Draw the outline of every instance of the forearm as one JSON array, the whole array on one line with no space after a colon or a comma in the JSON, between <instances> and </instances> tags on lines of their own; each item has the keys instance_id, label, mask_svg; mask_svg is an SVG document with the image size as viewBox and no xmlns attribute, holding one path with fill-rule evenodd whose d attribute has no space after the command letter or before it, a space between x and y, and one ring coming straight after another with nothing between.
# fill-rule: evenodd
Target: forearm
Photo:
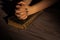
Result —
<instances>
[{"instance_id":1,"label":"forearm","mask_svg":"<svg viewBox=\"0 0 60 40\"><path fill-rule=\"evenodd\" d=\"M28 15L34 14L35 13L39 11L41 11L50 6L56 2L55 0L44 0L32 6L31 7L29 10L29 14Z\"/></svg>"}]
</instances>

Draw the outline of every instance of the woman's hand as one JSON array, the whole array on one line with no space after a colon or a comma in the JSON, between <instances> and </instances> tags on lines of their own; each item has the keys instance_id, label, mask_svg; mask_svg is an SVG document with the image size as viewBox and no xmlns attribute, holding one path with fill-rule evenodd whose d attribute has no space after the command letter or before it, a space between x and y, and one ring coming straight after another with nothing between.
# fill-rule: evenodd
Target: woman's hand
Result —
<instances>
[{"instance_id":1,"label":"woman's hand","mask_svg":"<svg viewBox=\"0 0 60 40\"><path fill-rule=\"evenodd\" d=\"M28 16L28 8L27 10L28 7L25 2L22 1L17 4L19 5L16 5L16 11L15 15L16 15L18 19L25 20Z\"/></svg>"},{"instance_id":2,"label":"woman's hand","mask_svg":"<svg viewBox=\"0 0 60 40\"><path fill-rule=\"evenodd\" d=\"M15 15L16 15L18 19L24 20L28 18L28 16L36 13L37 8L35 7L30 6L26 5L26 3L22 1L23 2L19 2L17 6L16 4L16 11Z\"/></svg>"}]
</instances>

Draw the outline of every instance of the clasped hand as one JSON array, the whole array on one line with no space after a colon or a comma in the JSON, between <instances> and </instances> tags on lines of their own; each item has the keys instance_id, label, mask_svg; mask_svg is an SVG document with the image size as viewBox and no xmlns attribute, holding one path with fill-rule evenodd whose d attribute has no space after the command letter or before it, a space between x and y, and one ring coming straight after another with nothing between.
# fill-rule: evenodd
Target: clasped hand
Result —
<instances>
[{"instance_id":1,"label":"clasped hand","mask_svg":"<svg viewBox=\"0 0 60 40\"><path fill-rule=\"evenodd\" d=\"M28 7L25 2L22 1L20 2L16 5L15 15L16 15L18 19L24 20L27 19L28 15Z\"/></svg>"}]
</instances>

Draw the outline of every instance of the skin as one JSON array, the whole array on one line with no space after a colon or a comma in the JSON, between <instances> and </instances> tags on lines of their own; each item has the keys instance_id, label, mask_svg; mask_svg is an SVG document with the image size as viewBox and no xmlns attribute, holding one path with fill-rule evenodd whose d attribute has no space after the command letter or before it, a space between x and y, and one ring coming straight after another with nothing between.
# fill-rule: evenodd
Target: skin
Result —
<instances>
[{"instance_id":1,"label":"skin","mask_svg":"<svg viewBox=\"0 0 60 40\"><path fill-rule=\"evenodd\" d=\"M15 15L19 18L17 19L22 19L23 20L27 19L29 15L35 14L36 12L44 10L46 8L47 8L55 3L57 0L43 0L40 2L32 6L29 6L29 4L30 4L32 0L24 0L16 4L22 4L22 6L16 5L17 6L15 7L19 9L16 9L16 12ZM26 9L27 9L27 10L26 11ZM29 12L26 12L27 11Z\"/></svg>"}]
</instances>

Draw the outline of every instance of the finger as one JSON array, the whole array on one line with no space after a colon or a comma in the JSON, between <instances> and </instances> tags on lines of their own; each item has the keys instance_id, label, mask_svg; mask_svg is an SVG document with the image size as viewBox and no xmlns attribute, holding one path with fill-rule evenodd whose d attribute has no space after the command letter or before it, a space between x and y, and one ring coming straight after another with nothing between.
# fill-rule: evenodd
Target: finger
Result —
<instances>
[{"instance_id":1,"label":"finger","mask_svg":"<svg viewBox=\"0 0 60 40\"><path fill-rule=\"evenodd\" d=\"M20 13L21 11L20 10L16 10L15 13Z\"/></svg>"},{"instance_id":2,"label":"finger","mask_svg":"<svg viewBox=\"0 0 60 40\"><path fill-rule=\"evenodd\" d=\"M21 20L23 20L27 19L27 16L23 16L25 17L20 17Z\"/></svg>"},{"instance_id":3,"label":"finger","mask_svg":"<svg viewBox=\"0 0 60 40\"><path fill-rule=\"evenodd\" d=\"M20 15L20 13L15 13L16 15Z\"/></svg>"},{"instance_id":4,"label":"finger","mask_svg":"<svg viewBox=\"0 0 60 40\"><path fill-rule=\"evenodd\" d=\"M26 4L26 3L22 1L17 4Z\"/></svg>"},{"instance_id":5,"label":"finger","mask_svg":"<svg viewBox=\"0 0 60 40\"><path fill-rule=\"evenodd\" d=\"M22 6L18 5L15 7L20 9L20 7Z\"/></svg>"},{"instance_id":6,"label":"finger","mask_svg":"<svg viewBox=\"0 0 60 40\"><path fill-rule=\"evenodd\" d=\"M21 16L16 14L17 17L19 17Z\"/></svg>"},{"instance_id":7,"label":"finger","mask_svg":"<svg viewBox=\"0 0 60 40\"><path fill-rule=\"evenodd\" d=\"M20 13L21 16L28 16L24 13Z\"/></svg>"}]
</instances>

